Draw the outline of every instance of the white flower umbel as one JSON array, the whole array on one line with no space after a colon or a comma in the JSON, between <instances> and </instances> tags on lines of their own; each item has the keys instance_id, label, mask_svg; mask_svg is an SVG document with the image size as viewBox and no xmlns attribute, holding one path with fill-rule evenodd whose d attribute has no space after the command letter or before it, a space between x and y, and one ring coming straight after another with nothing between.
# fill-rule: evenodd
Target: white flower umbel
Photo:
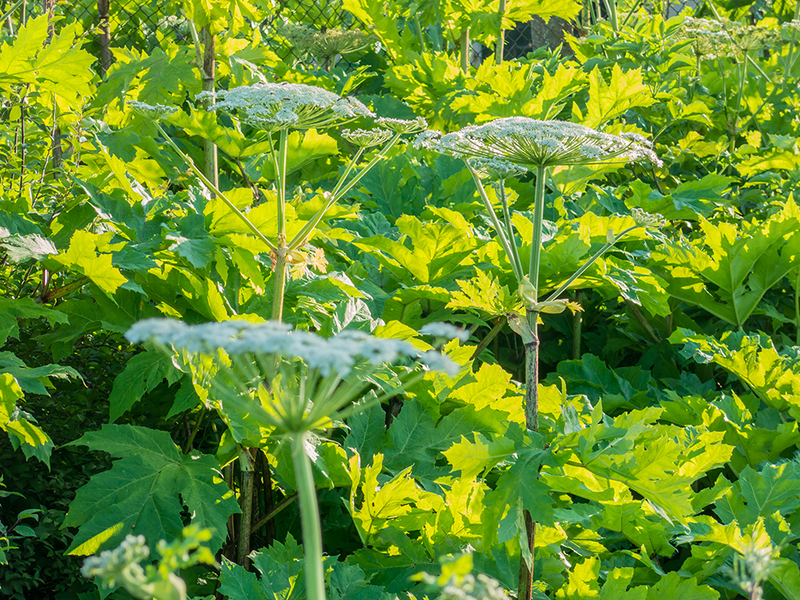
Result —
<instances>
[{"instance_id":1,"label":"white flower umbel","mask_svg":"<svg viewBox=\"0 0 800 600\"><path fill-rule=\"evenodd\" d=\"M397 133L406 134L412 134L421 132L425 130L427 126L427 121L422 117L417 117L412 120L399 119L383 117L379 117L375 121L377 125L391 130Z\"/></svg>"},{"instance_id":2,"label":"white flower umbel","mask_svg":"<svg viewBox=\"0 0 800 600\"><path fill-rule=\"evenodd\" d=\"M152 105L138 101L131 100L127 102L127 104L133 112L148 119L159 120L170 116L179 110L177 107L158 104Z\"/></svg>"},{"instance_id":3,"label":"white flower umbel","mask_svg":"<svg viewBox=\"0 0 800 600\"><path fill-rule=\"evenodd\" d=\"M489 158L487 159L470 159L470 165L481 175L499 181L514 177L520 177L529 171L525 165L519 165L503 159L497 158Z\"/></svg>"},{"instance_id":4,"label":"white flower umbel","mask_svg":"<svg viewBox=\"0 0 800 600\"><path fill-rule=\"evenodd\" d=\"M346 123L361 117L374 117L373 113L359 101L351 97L344 98L321 88L302 84L284 83L261 83L253 85L236 87L230 90L215 92L216 103L211 109L236 112L242 121L259 129L272 132L288 129L322 129ZM209 93L198 94L198 99Z\"/></svg>"},{"instance_id":5,"label":"white flower umbel","mask_svg":"<svg viewBox=\"0 0 800 600\"><path fill-rule=\"evenodd\" d=\"M358 147L365 148L376 146L384 143L388 141L393 137L394 133L387 129L376 128L368 130L360 129L353 130L345 129L341 131L342 137L351 143Z\"/></svg>"},{"instance_id":6,"label":"white flower umbel","mask_svg":"<svg viewBox=\"0 0 800 600\"><path fill-rule=\"evenodd\" d=\"M462 342L466 342L469 338L469 332L452 324L443 322L433 322L424 325L420 330L420 333L436 337L450 339L457 339Z\"/></svg>"},{"instance_id":7,"label":"white flower umbel","mask_svg":"<svg viewBox=\"0 0 800 600\"><path fill-rule=\"evenodd\" d=\"M403 340L375 337L362 331L348 330L328 338L304 331L292 331L289 325L273 321L257 323L239 320L233 320L195 325L188 325L179 320L156 318L137 322L126 334L126 338L133 343L151 341L160 346L168 346L194 354L216 355L219 349L230 355L270 355L287 359L300 359L308 368L317 370L324 376L335 375L344 378L361 362L365 361L375 366L394 362L403 357L416 358L421 354L414 346ZM462 337L463 331L451 325L442 323L428 325L439 334L423 329L423 332L448 337ZM450 371L456 364L441 354L441 360L436 364L443 366L443 370ZM429 363L433 355L427 353Z\"/></svg>"},{"instance_id":8,"label":"white flower umbel","mask_svg":"<svg viewBox=\"0 0 800 600\"><path fill-rule=\"evenodd\" d=\"M523 117L509 117L495 120L484 125L467 127L457 132L446 134L431 148L458 158L499 159L527 167L548 167L560 165L582 165L609 162L627 162L648 161L660 166L660 161L641 136L636 139L603 133L582 125L561 121L541 121Z\"/></svg>"}]
</instances>

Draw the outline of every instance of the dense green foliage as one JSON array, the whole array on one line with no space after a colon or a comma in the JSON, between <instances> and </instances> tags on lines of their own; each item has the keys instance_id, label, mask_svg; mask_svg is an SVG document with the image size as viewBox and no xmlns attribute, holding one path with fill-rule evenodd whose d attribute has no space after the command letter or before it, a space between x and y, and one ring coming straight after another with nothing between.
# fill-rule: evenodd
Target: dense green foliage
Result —
<instances>
[{"instance_id":1,"label":"dense green foliage","mask_svg":"<svg viewBox=\"0 0 800 600\"><path fill-rule=\"evenodd\" d=\"M152 52L112 47L115 62L103 76L96 73L96 45L78 24L46 14L12 12L0 49L0 429L0 594L10 598L82 599L177 593L179 571L190 598L306 598L296 448L311 465L319 506L328 597L347 599L435 598L450 580L493 591L481 573L516 594L521 561L533 563L533 598L647 600L800 599L800 207L800 24L796 2L701 3L696 13L665 19L648 3L602 3L609 20L596 19L601 3L509 1L502 20L496 2L343 1L370 38L334 33L345 58L305 30L294 55L272 43L287 31L272 23L269 2L187 0L176 4L186 36L173 29L140 32L158 44ZM338 126L266 135L235 113L206 111L202 44L216 37L214 91L267 82L301 83L356 97L381 117L425 120L443 133L512 116L569 121L610 133L638 133L649 139L664 165L611 163L555 167L546 174L538 286L542 296L556 290L611 239L615 244L567 287L571 311L539 315L539 431L525 425L525 344L512 326L526 299L464 161L414 146L409 135L362 153ZM456 376L398 366L370 372L366 400L411 381L386 402L330 415L292 444L265 414L222 402L203 378L209 363L189 365L149 343L132 345L122 336L139 320L162 315L194 324L231 319L270 320L281 292L285 323L329 337L350 329L409 341L422 351L432 348L422 326L442 320L468 329L469 341L451 340L442 351L461 367ZM494 48L499 32L533 16L579 18L585 26L564 51L541 49L517 60L463 62L471 39ZM104 589L79 574L84 557L118 547L131 532L146 538L130 561L160 556L159 565ZM507 178L505 190L520 256L528 257L535 229L533 175ZM211 141L218 149L218 195L196 175L208 157ZM179 108L157 123L129 106L130 100ZM663 218L660 229L634 227L633 208ZM217 557L211 566L185 557L201 543ZM375 158L352 189L335 187ZM486 184L489 200L500 214L499 189ZM285 287L274 273L288 262ZM281 144L286 169L272 158ZM231 208L246 215L260 237Z\"/></svg>"}]
</instances>

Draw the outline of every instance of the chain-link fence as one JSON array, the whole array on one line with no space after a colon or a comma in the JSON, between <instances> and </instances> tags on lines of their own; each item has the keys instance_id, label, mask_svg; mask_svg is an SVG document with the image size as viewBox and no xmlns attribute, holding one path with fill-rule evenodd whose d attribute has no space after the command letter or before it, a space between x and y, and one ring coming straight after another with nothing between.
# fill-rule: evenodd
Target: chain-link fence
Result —
<instances>
[{"instance_id":1,"label":"chain-link fence","mask_svg":"<svg viewBox=\"0 0 800 600\"><path fill-rule=\"evenodd\" d=\"M150 0L143 2L136 0L76 0L58 5L66 21L80 21L92 40L87 49L97 55L103 69L107 69L113 60L110 48L125 47L148 53L158 46L162 37L179 42L191 37L188 23L182 15L181 2L174 0ZM281 29L287 23L304 25L316 31L363 29L362 24L343 8L342 0L279 0L271 14L259 24L265 41L285 60L305 62L324 67L324 62L318 57L293 45ZM578 29L562 19L552 18L547 22L537 17L528 22L518 23L515 28L506 32L504 59L520 58L542 46L553 48L563 43L565 31L575 35L579 33ZM677 14L685 5L694 6L697 0L668 0L671 15ZM473 64L492 54L491 50L475 47ZM347 67L347 60L338 64Z\"/></svg>"}]
</instances>

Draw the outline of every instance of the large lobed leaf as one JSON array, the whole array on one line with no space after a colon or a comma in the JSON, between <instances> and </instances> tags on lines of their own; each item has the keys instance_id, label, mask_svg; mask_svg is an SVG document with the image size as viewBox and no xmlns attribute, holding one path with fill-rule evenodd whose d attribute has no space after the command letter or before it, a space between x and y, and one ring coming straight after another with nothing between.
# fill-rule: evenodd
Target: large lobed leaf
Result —
<instances>
[{"instance_id":1,"label":"large lobed leaf","mask_svg":"<svg viewBox=\"0 0 800 600\"><path fill-rule=\"evenodd\" d=\"M96 475L78 491L64 522L64 527L79 527L78 531L67 553L79 555L92 554L109 547L115 547L128 534L144 535L152 549L161 538L169 540L179 536L184 525L180 517L185 505L191 516L191 522L214 532L209 546L214 553L222 546L227 534L226 524L229 516L240 511L234 495L222 480L214 457L194 452L184 456L167 433L131 425L104 425L100 431L90 432L70 444L87 446L92 450L101 450L118 459L110 470Z\"/></svg>"}]
</instances>

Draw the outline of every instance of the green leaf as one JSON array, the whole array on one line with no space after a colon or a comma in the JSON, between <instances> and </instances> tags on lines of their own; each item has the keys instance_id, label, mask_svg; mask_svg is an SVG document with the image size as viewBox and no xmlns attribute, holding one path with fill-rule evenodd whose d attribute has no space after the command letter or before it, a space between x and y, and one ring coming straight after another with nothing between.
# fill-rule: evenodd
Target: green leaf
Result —
<instances>
[{"instance_id":1,"label":"green leaf","mask_svg":"<svg viewBox=\"0 0 800 600\"><path fill-rule=\"evenodd\" d=\"M461 441L454 444L447 450L442 452L452 466L454 471L460 471L462 478L471 480L509 457L515 451L513 442L499 438L488 440L479 434L475 434L474 442L470 442L466 437L462 436Z\"/></svg>"},{"instance_id":2,"label":"green leaf","mask_svg":"<svg viewBox=\"0 0 800 600\"><path fill-rule=\"evenodd\" d=\"M6 88L11 85L22 84L33 84L62 98L71 108L78 109L82 106L82 99L88 97L94 90L90 83L95 76L91 68L96 59L80 47L79 25L75 23L67 24L55 35L48 40L50 21L48 15L44 14L28 21L20 30L12 46L4 44L0 48L0 87Z\"/></svg>"},{"instance_id":3,"label":"green leaf","mask_svg":"<svg viewBox=\"0 0 800 600\"><path fill-rule=\"evenodd\" d=\"M503 26L510 29L513 28L515 23L526 21L530 20L532 16L537 16L548 22L551 17L558 17L567 20L572 20L580 13L582 6L574 0L512 0L506 6L506 12L504 16Z\"/></svg>"},{"instance_id":4,"label":"green leaf","mask_svg":"<svg viewBox=\"0 0 800 600\"><path fill-rule=\"evenodd\" d=\"M26 458L35 457L44 463L50 469L50 458L54 445L49 436L40 429L31 417L16 407L16 402L23 397L22 390L15 378L9 373L0 373L0 427L8 433L15 449L21 447Z\"/></svg>"},{"instance_id":5,"label":"green leaf","mask_svg":"<svg viewBox=\"0 0 800 600\"><path fill-rule=\"evenodd\" d=\"M54 387L49 378L83 380L80 374L73 368L54 364L31 368L26 366L24 362L10 352L0 352L0 370L12 375L17 381L24 392L33 394L50 395L47 388Z\"/></svg>"},{"instance_id":6,"label":"green leaf","mask_svg":"<svg viewBox=\"0 0 800 600\"><path fill-rule=\"evenodd\" d=\"M701 236L694 242L662 246L653 256L664 266L669 291L675 298L700 307L740 329L756 309L764 295L795 268L800 251L800 211L794 201L789 199L781 210L764 221L741 221L737 224L725 222L711 223L704 219L700 220Z\"/></svg>"},{"instance_id":7,"label":"green leaf","mask_svg":"<svg viewBox=\"0 0 800 600\"><path fill-rule=\"evenodd\" d=\"M30 234L26 235L13 235L5 237L0 237L0 245L7 253L9 261L13 263L19 263L30 259L39 260L46 257L51 254L57 254L58 250L52 242L44 238L38 234Z\"/></svg>"},{"instance_id":8,"label":"green leaf","mask_svg":"<svg viewBox=\"0 0 800 600\"><path fill-rule=\"evenodd\" d=\"M465 281L457 280L460 291L454 291L450 301L447 305L448 308L461 309L473 312L482 312L487 314L491 317L503 315L520 310L521 304L516 294L510 291L508 286L501 286L498 280L483 270L477 270L474 279Z\"/></svg>"},{"instance_id":9,"label":"green leaf","mask_svg":"<svg viewBox=\"0 0 800 600\"><path fill-rule=\"evenodd\" d=\"M19 333L17 319L25 319L46 318L51 327L57 324L64 324L68 322L68 317L63 312L37 304L33 299L29 298L10 299L6 298L0 298L0 346L4 345L9 336L18 340Z\"/></svg>"},{"instance_id":10,"label":"green leaf","mask_svg":"<svg viewBox=\"0 0 800 600\"><path fill-rule=\"evenodd\" d=\"M795 461L775 465L765 464L758 473L748 465L740 474L738 482L721 498L717 500L715 512L725 524L735 520L741 526L752 525L761 517L766 517L778 512L782 515L790 515L800 504L800 469Z\"/></svg>"},{"instance_id":11,"label":"green leaf","mask_svg":"<svg viewBox=\"0 0 800 600\"><path fill-rule=\"evenodd\" d=\"M86 276L102 290L111 296L122 285L128 281L117 268L112 266L112 254L97 253L98 242L103 242L105 237L82 230L76 230L71 239L69 248L66 252L52 257L59 263Z\"/></svg>"},{"instance_id":12,"label":"green leaf","mask_svg":"<svg viewBox=\"0 0 800 600\"><path fill-rule=\"evenodd\" d=\"M654 585L650 587L647 593L646 600L717 600L719 597L719 593L710 587L705 585L698 585L697 581L694 577L686 579L681 578L676 572L669 573Z\"/></svg>"},{"instance_id":13,"label":"green leaf","mask_svg":"<svg viewBox=\"0 0 800 600\"><path fill-rule=\"evenodd\" d=\"M403 240L395 241L382 236L373 236L353 242L355 246L375 256L388 271L401 282L433 284L452 275L452 271L469 255L476 246L476 240L463 230L448 224L436 223L424 223L415 217L406 215L396 221L399 230L411 243L410 249Z\"/></svg>"},{"instance_id":14,"label":"green leaf","mask_svg":"<svg viewBox=\"0 0 800 600\"><path fill-rule=\"evenodd\" d=\"M255 574L247 571L243 567L232 562L223 556L221 563L221 568L219 577L220 585L218 592L231 600L270 600L261 587Z\"/></svg>"},{"instance_id":15,"label":"green leaf","mask_svg":"<svg viewBox=\"0 0 800 600\"><path fill-rule=\"evenodd\" d=\"M691 358L700 363L713 362L735 375L768 406L781 411L787 411L796 418L800 418L800 373L795 372L795 365L786 357L779 354L770 339L765 337L726 333L719 342L713 336L697 335L687 329L678 329L670 336L669 341L673 343L683 343L684 347L680 351L684 357Z\"/></svg>"},{"instance_id":16,"label":"green leaf","mask_svg":"<svg viewBox=\"0 0 800 600\"><path fill-rule=\"evenodd\" d=\"M69 445L86 445L92 450L103 450L118 459L110 470L96 475L78 491L64 522L65 526L80 527L67 553L81 555L95 553L104 548L116 546L128 534L143 534L152 549L160 539L170 540L180 536L183 526L181 515L185 505L192 516L191 521L202 528L213 528L210 548L214 553L221 547L227 535L225 524L229 516L240 511L232 493L222 480L216 459L194 452L184 457L171 439L168 433L130 425L104 425L100 431L90 432Z\"/></svg>"},{"instance_id":17,"label":"green leaf","mask_svg":"<svg viewBox=\"0 0 800 600\"><path fill-rule=\"evenodd\" d=\"M153 390L165 379L170 385L183 378L183 373L175 368L169 358L156 351L147 351L134 356L129 360L120 374L115 378L109 398L109 416L110 422L116 421L138 401L145 393Z\"/></svg>"},{"instance_id":18,"label":"green leaf","mask_svg":"<svg viewBox=\"0 0 800 600\"><path fill-rule=\"evenodd\" d=\"M641 69L636 69L624 72L618 64L614 64L611 73L610 83L606 83L598 66L589 75L589 92L590 96L586 106L586 115L582 124L592 128L598 128L609 121L620 116L630 109L636 107L645 107L650 106L656 102L649 87L643 82Z\"/></svg>"},{"instance_id":19,"label":"green leaf","mask_svg":"<svg viewBox=\"0 0 800 600\"><path fill-rule=\"evenodd\" d=\"M376 405L365 411L356 414L348 419L349 432L343 443L344 447L356 451L364 461L371 461L374 455L383 450L383 440L386 433L386 414L381 406Z\"/></svg>"}]
</instances>

